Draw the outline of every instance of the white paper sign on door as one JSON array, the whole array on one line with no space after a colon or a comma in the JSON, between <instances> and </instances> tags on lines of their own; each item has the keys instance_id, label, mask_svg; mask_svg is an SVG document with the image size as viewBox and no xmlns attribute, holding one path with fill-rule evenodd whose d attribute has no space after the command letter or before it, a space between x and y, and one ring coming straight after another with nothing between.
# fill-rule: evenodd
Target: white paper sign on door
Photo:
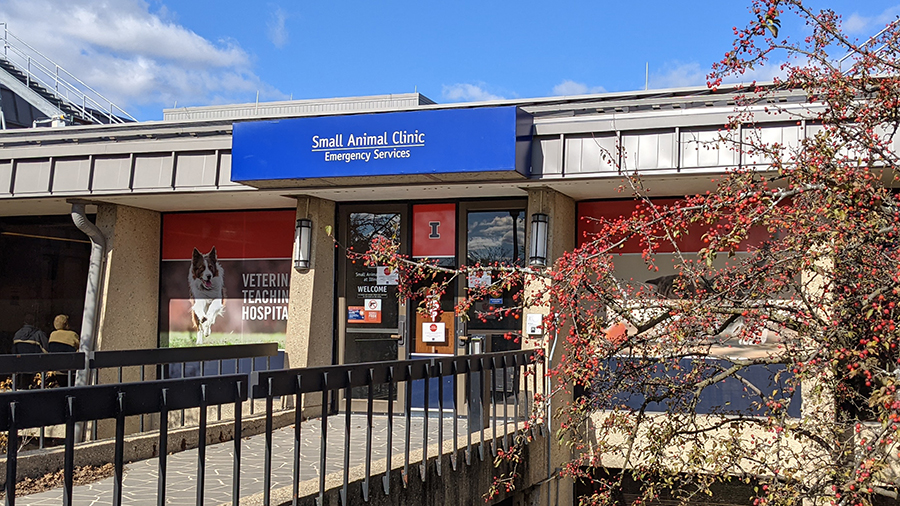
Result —
<instances>
[{"instance_id":1,"label":"white paper sign on door","mask_svg":"<svg viewBox=\"0 0 900 506\"><path fill-rule=\"evenodd\" d=\"M399 284L399 275L398 271L386 266L376 266L376 281L378 286L390 286Z\"/></svg>"},{"instance_id":2,"label":"white paper sign on door","mask_svg":"<svg viewBox=\"0 0 900 506\"><path fill-rule=\"evenodd\" d=\"M424 322L422 325L422 343L441 343L445 342L445 324L442 322Z\"/></svg>"}]
</instances>

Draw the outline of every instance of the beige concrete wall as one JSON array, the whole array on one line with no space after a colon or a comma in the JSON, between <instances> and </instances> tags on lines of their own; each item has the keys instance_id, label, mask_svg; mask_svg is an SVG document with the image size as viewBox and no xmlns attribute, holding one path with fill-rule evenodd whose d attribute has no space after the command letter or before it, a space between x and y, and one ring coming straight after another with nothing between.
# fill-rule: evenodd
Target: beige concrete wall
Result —
<instances>
[{"instance_id":1,"label":"beige concrete wall","mask_svg":"<svg viewBox=\"0 0 900 506\"><path fill-rule=\"evenodd\" d=\"M335 249L333 239L328 233L328 226L333 232L335 225L335 202L309 197L300 197L297 206L297 218L311 218L313 227L313 238L311 248L311 266L310 270L300 271L292 268L290 284L290 299L288 313L286 344L287 367L294 368L332 365L334 327ZM307 396L304 407L318 413L319 397Z\"/></svg>"},{"instance_id":2,"label":"beige concrete wall","mask_svg":"<svg viewBox=\"0 0 900 506\"><path fill-rule=\"evenodd\" d=\"M531 189L529 194L527 220L529 231L526 251L531 251L531 235L530 230L531 216L536 213L543 213L549 215L548 240L548 264L550 265L564 253L574 249L577 223L575 203L570 197L549 189ZM542 473L544 478L559 472L555 470L571 460L572 454L568 446L553 441L548 448L550 456L546 461L533 464L532 471ZM547 315L550 311L550 301L545 299L541 300L539 296L547 293L547 285L545 281L533 278L525 285L526 299L532 301L533 305L524 308L524 315L535 314ZM550 497L557 498L562 505L574 501L573 481L569 479L548 480L542 487L551 489ZM536 341L527 337L523 341L524 349L543 345L549 353L553 343L553 336L544 336L543 340ZM572 400L572 396L560 393L553 397L550 407L551 411L562 403ZM559 343L550 359L551 366L557 363L564 350L563 343ZM550 433L554 435L559 427L559 421L554 418L551 422ZM548 495L543 489L537 496L542 504L546 502ZM522 317L524 333L524 324L528 317Z\"/></svg>"},{"instance_id":3,"label":"beige concrete wall","mask_svg":"<svg viewBox=\"0 0 900 506\"><path fill-rule=\"evenodd\" d=\"M97 225L107 239L107 249L102 283L99 325L95 350L113 350L151 348L157 347L158 335L158 311L161 213L132 207L117 205L99 205L97 216Z\"/></svg>"},{"instance_id":4,"label":"beige concrete wall","mask_svg":"<svg viewBox=\"0 0 900 506\"><path fill-rule=\"evenodd\" d=\"M127 206L104 204L98 206L96 225L106 238L107 246L101 283L101 296L98 319L98 330L94 347L95 351L156 348L158 344L158 312L161 214L157 212ZM141 381L140 370L137 366L123 369L122 382ZM99 422L98 437L102 438L112 436L115 422L107 420ZM118 382L117 370L105 370L100 373L100 383ZM140 420L136 417L130 417L126 422L126 433L132 433L140 430ZM157 426L157 417L145 417L145 429ZM147 366L145 370L145 379L155 379L155 368Z\"/></svg>"}]
</instances>

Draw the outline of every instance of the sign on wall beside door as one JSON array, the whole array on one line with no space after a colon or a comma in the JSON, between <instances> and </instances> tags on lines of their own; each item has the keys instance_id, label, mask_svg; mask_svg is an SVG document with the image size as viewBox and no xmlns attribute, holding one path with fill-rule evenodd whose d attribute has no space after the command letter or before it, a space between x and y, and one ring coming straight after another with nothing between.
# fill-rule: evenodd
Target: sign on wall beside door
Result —
<instances>
[{"instance_id":1,"label":"sign on wall beside door","mask_svg":"<svg viewBox=\"0 0 900 506\"><path fill-rule=\"evenodd\" d=\"M452 203L444 204L426 204L414 205L412 209L413 220L412 256L418 258L430 258L435 259L456 258L456 204Z\"/></svg>"}]
</instances>

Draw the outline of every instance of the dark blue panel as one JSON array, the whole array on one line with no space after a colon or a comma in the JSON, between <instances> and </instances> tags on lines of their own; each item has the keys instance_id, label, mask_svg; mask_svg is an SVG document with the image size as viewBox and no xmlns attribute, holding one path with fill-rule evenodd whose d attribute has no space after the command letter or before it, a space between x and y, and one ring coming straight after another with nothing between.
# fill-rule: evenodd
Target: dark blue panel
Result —
<instances>
[{"instance_id":1,"label":"dark blue panel","mask_svg":"<svg viewBox=\"0 0 900 506\"><path fill-rule=\"evenodd\" d=\"M285 354L284 350L278 350L277 354L271 357L262 357L221 360L221 374L225 375L239 373L249 373L253 371L280 370L284 368ZM189 362L184 364L184 375L182 375L182 363L167 364L166 378L187 378L200 376L201 368L199 362ZM219 361L206 361L203 366L203 372L205 376L214 376L218 374Z\"/></svg>"},{"instance_id":2,"label":"dark blue panel","mask_svg":"<svg viewBox=\"0 0 900 506\"><path fill-rule=\"evenodd\" d=\"M518 172L527 177L528 166L516 166L517 119L527 118L515 107L454 109L304 118L234 123L232 158L232 182L360 176L386 176L488 172ZM530 128L522 128L519 142L530 142Z\"/></svg>"},{"instance_id":3,"label":"dark blue panel","mask_svg":"<svg viewBox=\"0 0 900 506\"><path fill-rule=\"evenodd\" d=\"M453 376L440 378L432 378L429 382L429 410L436 410L440 409L439 393L439 381L443 381L444 385L444 399L443 410L452 410L454 406L453 391ZM410 388L411 402L411 407L417 409L425 409L425 403L424 395L425 389L425 380L413 380Z\"/></svg>"},{"instance_id":4,"label":"dark blue panel","mask_svg":"<svg viewBox=\"0 0 900 506\"><path fill-rule=\"evenodd\" d=\"M680 370L664 371L662 365L655 365L647 361L623 359L608 362L610 366L602 378L597 378L598 388L608 389L613 384L619 384L621 392L613 398L618 402L632 409L640 409L646 395L666 395L665 386L677 385L679 378L691 373L699 373L697 378L686 383L687 388L682 397L686 403L692 399L692 383L713 376L722 370L730 367L732 363L726 360L713 360L693 361L685 358L679 362ZM757 415L765 415L765 409L758 409L761 398L736 378L730 377L704 388L700 395L696 408L698 414L717 413L721 414L738 413ZM788 415L799 419L801 411L801 395L798 383L792 393L787 387L793 376L784 365L749 365L740 372L741 377L758 388L766 395L776 392L775 398L790 399ZM644 371L638 375L646 380L630 385L622 383L621 367L637 367ZM647 409L652 412L665 412L672 401L671 399L661 403L651 402ZM666 380L660 382L658 388L654 389L654 378L661 378L668 375ZM677 392L669 391L676 396Z\"/></svg>"}]
</instances>

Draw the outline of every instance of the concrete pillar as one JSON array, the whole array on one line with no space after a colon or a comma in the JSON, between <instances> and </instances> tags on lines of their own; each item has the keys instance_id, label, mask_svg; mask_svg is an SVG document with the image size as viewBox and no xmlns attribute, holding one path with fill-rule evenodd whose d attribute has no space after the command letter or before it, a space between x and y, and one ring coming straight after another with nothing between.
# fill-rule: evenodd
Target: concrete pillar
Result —
<instances>
[{"instance_id":1,"label":"concrete pillar","mask_svg":"<svg viewBox=\"0 0 900 506\"><path fill-rule=\"evenodd\" d=\"M158 311L161 215L157 212L122 205L103 204L98 206L96 224L107 239L106 261L102 281L99 326L95 350L113 350L155 348L158 344Z\"/></svg>"},{"instance_id":2,"label":"concrete pillar","mask_svg":"<svg viewBox=\"0 0 900 506\"><path fill-rule=\"evenodd\" d=\"M550 265L565 252L573 250L575 246L577 218L574 201L569 197L554 190L546 189L529 189L527 225L529 231L526 252L531 251L531 216L537 212L549 215L548 238L548 265ZM535 452L535 456L540 456L545 462L532 462L528 471L534 475L527 478L526 482L535 483L559 473L559 469L573 457L568 445L558 443L554 436L559 428L559 421L552 417L552 412L564 403L572 401L572 395L559 392L552 399L550 418L550 437L546 438L548 445L544 452ZM573 479L548 479L540 488L537 494L538 504L548 506L574 503L574 494ZM532 301L533 305L524 308L524 315L533 314L547 315L550 311L551 301L538 298L539 294L547 293L547 281L533 280L525 285L526 299ZM541 342L529 339L523 339L523 348L544 346L550 358L550 367L556 364L563 353L565 340L563 336L559 336L559 341L554 348L554 336L546 334ZM528 321L525 315L522 322Z\"/></svg>"},{"instance_id":3,"label":"concrete pillar","mask_svg":"<svg viewBox=\"0 0 900 506\"><path fill-rule=\"evenodd\" d=\"M293 368L332 365L334 330L335 246L332 238L327 232L327 227L335 228L335 202L311 197L299 197L297 205L297 219L308 218L312 220L313 236L311 247L311 268L303 272L292 268L290 284L290 298L287 324L286 349L288 367ZM318 413L319 397L307 396L304 407Z\"/></svg>"},{"instance_id":4,"label":"concrete pillar","mask_svg":"<svg viewBox=\"0 0 900 506\"><path fill-rule=\"evenodd\" d=\"M101 280L101 294L95 351L156 348L158 344L158 323L161 216L158 212L120 205L102 204L98 206L96 225L106 238L107 246L105 265ZM98 438L111 437L114 433L114 420L100 421L98 432ZM140 382L140 368L130 367L123 370L122 382ZM99 379L101 383L113 383L118 381L116 370L103 370ZM126 433L139 432L140 426L138 417L129 417L126 421ZM154 428L158 423L156 417L145 417L145 429ZM155 379L155 367L149 366L145 368L145 379Z\"/></svg>"}]
</instances>

